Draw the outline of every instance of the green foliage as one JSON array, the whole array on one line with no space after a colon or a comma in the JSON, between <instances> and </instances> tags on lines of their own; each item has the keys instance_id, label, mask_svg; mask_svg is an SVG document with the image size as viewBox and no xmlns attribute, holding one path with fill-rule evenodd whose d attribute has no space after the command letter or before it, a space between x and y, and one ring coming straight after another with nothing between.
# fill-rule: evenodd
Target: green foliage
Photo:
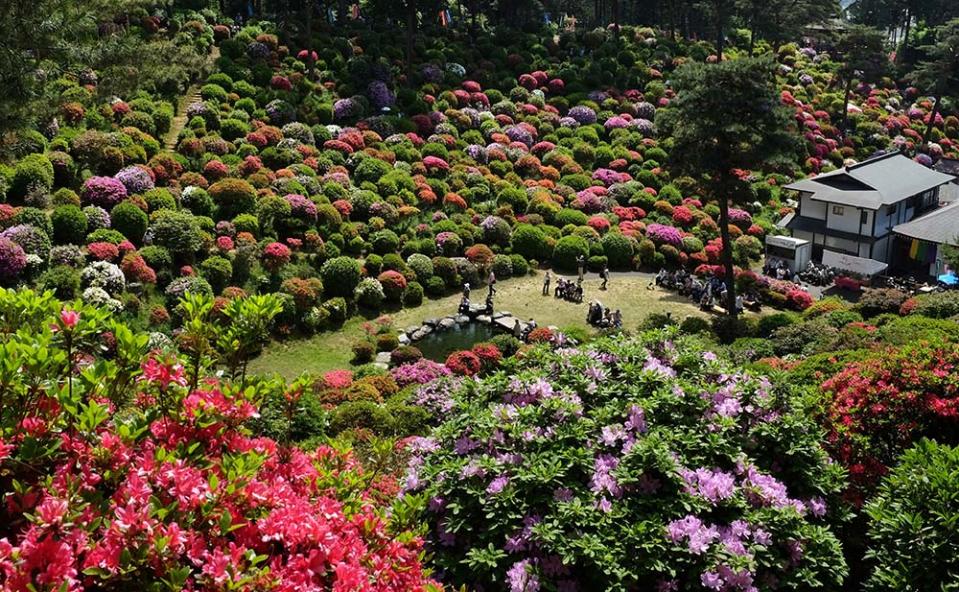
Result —
<instances>
[{"instance_id":1,"label":"green foliage","mask_svg":"<svg viewBox=\"0 0 959 592\"><path fill-rule=\"evenodd\" d=\"M575 271L577 268L577 259L580 257L588 257L589 253L589 246L586 240L578 236L572 235L564 237L557 242L553 254L553 264L558 270L567 271Z\"/></svg>"},{"instance_id":2,"label":"green foliage","mask_svg":"<svg viewBox=\"0 0 959 592\"><path fill-rule=\"evenodd\" d=\"M175 257L186 260L191 259L202 243L201 231L195 217L187 212L163 209L157 213L151 226L154 243L165 248Z\"/></svg>"},{"instance_id":3,"label":"green foliage","mask_svg":"<svg viewBox=\"0 0 959 592\"><path fill-rule=\"evenodd\" d=\"M129 201L118 203L111 211L111 223L113 228L120 232L132 242L135 244L140 244L147 229L149 224L149 219L146 213L140 208Z\"/></svg>"},{"instance_id":4,"label":"green foliage","mask_svg":"<svg viewBox=\"0 0 959 592\"><path fill-rule=\"evenodd\" d=\"M53 238L56 243L63 244L82 244L87 233L87 217L80 208L74 205L66 205L56 208L51 215L51 221L53 229Z\"/></svg>"},{"instance_id":5,"label":"green foliage","mask_svg":"<svg viewBox=\"0 0 959 592\"><path fill-rule=\"evenodd\" d=\"M903 454L898 465L883 480L875 496L864 509L869 518L867 559L873 568L865 584L865 590L872 592L891 590L916 591L948 590L959 577L959 531L955 526L959 518L959 449L924 439Z\"/></svg>"},{"instance_id":6,"label":"green foliage","mask_svg":"<svg viewBox=\"0 0 959 592\"><path fill-rule=\"evenodd\" d=\"M324 263L320 271L321 277L328 294L335 296L352 297L355 290L360 281L361 271L359 263L353 258L344 256L332 259Z\"/></svg>"}]
</instances>

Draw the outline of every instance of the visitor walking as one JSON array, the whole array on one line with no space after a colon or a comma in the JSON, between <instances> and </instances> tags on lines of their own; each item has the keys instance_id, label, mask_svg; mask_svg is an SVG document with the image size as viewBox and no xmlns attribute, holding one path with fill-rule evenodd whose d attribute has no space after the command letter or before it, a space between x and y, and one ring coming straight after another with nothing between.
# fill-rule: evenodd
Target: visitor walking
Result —
<instances>
[{"instance_id":1,"label":"visitor walking","mask_svg":"<svg viewBox=\"0 0 959 592\"><path fill-rule=\"evenodd\" d=\"M546 271L544 279L542 291L542 295L548 296L550 290L551 276L549 271Z\"/></svg>"},{"instance_id":2,"label":"visitor walking","mask_svg":"<svg viewBox=\"0 0 959 592\"><path fill-rule=\"evenodd\" d=\"M470 284L468 282L463 284L463 295L464 299L468 300L470 298L471 290Z\"/></svg>"},{"instance_id":3,"label":"visitor walking","mask_svg":"<svg viewBox=\"0 0 959 592\"><path fill-rule=\"evenodd\" d=\"M578 278L581 283L584 278L585 262L585 258L583 255L579 255L577 258Z\"/></svg>"},{"instance_id":4,"label":"visitor walking","mask_svg":"<svg viewBox=\"0 0 959 592\"><path fill-rule=\"evenodd\" d=\"M488 281L489 292L490 296L496 293L495 285L497 280L494 271L491 270L489 274Z\"/></svg>"},{"instance_id":5,"label":"visitor walking","mask_svg":"<svg viewBox=\"0 0 959 592\"><path fill-rule=\"evenodd\" d=\"M609 273L608 266L605 264L600 274L602 279L602 283L600 289L602 290L606 290L609 279Z\"/></svg>"},{"instance_id":6,"label":"visitor walking","mask_svg":"<svg viewBox=\"0 0 959 592\"><path fill-rule=\"evenodd\" d=\"M513 336L517 339L522 339L522 329L520 321L516 319L514 324L513 331Z\"/></svg>"}]
</instances>

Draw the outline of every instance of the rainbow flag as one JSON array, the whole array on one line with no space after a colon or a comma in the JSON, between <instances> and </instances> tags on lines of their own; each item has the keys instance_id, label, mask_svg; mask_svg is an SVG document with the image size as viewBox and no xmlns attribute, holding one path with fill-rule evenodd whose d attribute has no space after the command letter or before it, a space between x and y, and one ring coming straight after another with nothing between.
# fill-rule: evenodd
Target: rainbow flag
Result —
<instances>
[{"instance_id":1,"label":"rainbow flag","mask_svg":"<svg viewBox=\"0 0 959 592\"><path fill-rule=\"evenodd\" d=\"M917 239L913 239L910 246L909 253L909 258L915 260L917 257L919 245L919 241Z\"/></svg>"}]
</instances>

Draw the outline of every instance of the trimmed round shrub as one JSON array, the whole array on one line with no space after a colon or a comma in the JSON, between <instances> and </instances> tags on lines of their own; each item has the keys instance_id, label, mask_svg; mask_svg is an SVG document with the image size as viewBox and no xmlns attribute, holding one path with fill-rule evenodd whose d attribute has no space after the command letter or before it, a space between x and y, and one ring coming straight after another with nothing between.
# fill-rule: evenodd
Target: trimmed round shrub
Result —
<instances>
[{"instance_id":1,"label":"trimmed round shrub","mask_svg":"<svg viewBox=\"0 0 959 592\"><path fill-rule=\"evenodd\" d=\"M81 192L81 199L83 203L98 206L108 210L124 200L128 195L127 189L120 181L110 177L90 177L83 185Z\"/></svg>"},{"instance_id":2,"label":"trimmed round shrub","mask_svg":"<svg viewBox=\"0 0 959 592\"><path fill-rule=\"evenodd\" d=\"M513 277L522 277L527 275L530 269L529 264L523 256L518 254L509 255L512 268Z\"/></svg>"},{"instance_id":3,"label":"trimmed round shrub","mask_svg":"<svg viewBox=\"0 0 959 592\"><path fill-rule=\"evenodd\" d=\"M184 276L173 280L166 288L164 292L168 300L171 305L176 305L183 296L188 293L202 295L213 296L213 291L211 286L204 278L197 276Z\"/></svg>"},{"instance_id":4,"label":"trimmed round shrub","mask_svg":"<svg viewBox=\"0 0 959 592\"><path fill-rule=\"evenodd\" d=\"M71 300L79 297L80 293L81 281L80 272L72 267L65 265L59 265L50 268L41 275L38 279L38 287L42 290L49 290L53 291L56 297L62 300Z\"/></svg>"},{"instance_id":5,"label":"trimmed round shrub","mask_svg":"<svg viewBox=\"0 0 959 592\"><path fill-rule=\"evenodd\" d=\"M256 189L249 183L241 179L229 178L217 182L209 188L208 193L218 208L219 219L230 219L240 214L252 213L256 205Z\"/></svg>"},{"instance_id":6,"label":"trimmed round shrub","mask_svg":"<svg viewBox=\"0 0 959 592\"><path fill-rule=\"evenodd\" d=\"M959 535L955 526L959 519L959 448L923 439L903 454L895 468L882 481L876 494L864 509L868 517L866 558L872 568L864 586L865 591L876 592L893 590L912 591L947 590L955 584L959 568Z\"/></svg>"},{"instance_id":7,"label":"trimmed round shrub","mask_svg":"<svg viewBox=\"0 0 959 592\"><path fill-rule=\"evenodd\" d=\"M13 198L24 198L30 190L35 189L47 191L53 187L54 179L54 168L48 157L42 154L33 153L26 156L19 161L14 168L9 191Z\"/></svg>"},{"instance_id":8,"label":"trimmed round shrub","mask_svg":"<svg viewBox=\"0 0 959 592\"><path fill-rule=\"evenodd\" d=\"M342 256L334 258L325 262L320 271L321 278L328 294L333 296L352 297L360 281L361 271L359 263L354 258Z\"/></svg>"},{"instance_id":9,"label":"trimmed round shrub","mask_svg":"<svg viewBox=\"0 0 959 592\"><path fill-rule=\"evenodd\" d=\"M421 306L424 296L424 288L419 282L413 281L408 284L406 290L403 294L403 305L409 307Z\"/></svg>"},{"instance_id":10,"label":"trimmed round shrub","mask_svg":"<svg viewBox=\"0 0 959 592\"><path fill-rule=\"evenodd\" d=\"M526 224L520 224L514 230L511 237L512 252L523 256L528 260L534 260L543 261L549 259L552 254L546 234L541 230L534 226Z\"/></svg>"},{"instance_id":11,"label":"trimmed round shrub","mask_svg":"<svg viewBox=\"0 0 959 592\"><path fill-rule=\"evenodd\" d=\"M231 282L233 271L231 262L226 258L219 256L213 256L203 261L200 265L200 273L209 283L214 293L219 294Z\"/></svg>"},{"instance_id":12,"label":"trimmed round shrub","mask_svg":"<svg viewBox=\"0 0 959 592\"><path fill-rule=\"evenodd\" d=\"M388 229L384 229L373 234L371 241L374 251L378 254L383 255L396 252L398 249L400 240L396 233Z\"/></svg>"},{"instance_id":13,"label":"trimmed round shrub","mask_svg":"<svg viewBox=\"0 0 959 592\"><path fill-rule=\"evenodd\" d=\"M21 224L9 228L0 233L1 236L10 240L19 245L27 255L35 255L45 262L48 259L50 250L52 245L48 235L41 229L31 225L25 224Z\"/></svg>"},{"instance_id":14,"label":"trimmed round shrub","mask_svg":"<svg viewBox=\"0 0 959 592\"><path fill-rule=\"evenodd\" d=\"M422 283L426 282L432 277L434 272L433 263L431 259L425 255L418 253L414 253L407 258L406 263L414 272L418 281Z\"/></svg>"},{"instance_id":15,"label":"trimmed round shrub","mask_svg":"<svg viewBox=\"0 0 959 592\"><path fill-rule=\"evenodd\" d=\"M576 271L578 265L577 261L579 257L589 258L589 245L586 240L581 237L575 235L571 235L562 238L557 243L554 249L553 256L553 263L556 268L561 271Z\"/></svg>"},{"instance_id":16,"label":"trimmed round shrub","mask_svg":"<svg viewBox=\"0 0 959 592\"><path fill-rule=\"evenodd\" d=\"M200 228L196 218L188 212L169 210L162 210L157 213L153 223L148 230L153 243L164 247L175 257L183 259L190 259L202 245L202 237Z\"/></svg>"},{"instance_id":17,"label":"trimmed round shrub","mask_svg":"<svg viewBox=\"0 0 959 592\"><path fill-rule=\"evenodd\" d=\"M602 248L611 269L626 270L631 269L633 264L634 250L635 241L620 233L616 232L611 232L604 235L601 240Z\"/></svg>"},{"instance_id":18,"label":"trimmed round shrub","mask_svg":"<svg viewBox=\"0 0 959 592\"><path fill-rule=\"evenodd\" d=\"M407 288L407 279L400 273L393 270L388 270L381 273L377 278L381 285L387 302L396 303L401 302L404 292Z\"/></svg>"},{"instance_id":19,"label":"trimmed round shrub","mask_svg":"<svg viewBox=\"0 0 959 592\"><path fill-rule=\"evenodd\" d=\"M135 244L141 244L149 224L149 219L146 213L142 209L131 202L125 201L115 206L111 211L110 215L113 228L118 231Z\"/></svg>"},{"instance_id":20,"label":"trimmed round shrub","mask_svg":"<svg viewBox=\"0 0 959 592\"><path fill-rule=\"evenodd\" d=\"M354 293L354 297L358 305L375 310L381 306L385 298L385 294L382 284L377 280L373 278L363 278L356 286Z\"/></svg>"},{"instance_id":21,"label":"trimmed round shrub","mask_svg":"<svg viewBox=\"0 0 959 592\"><path fill-rule=\"evenodd\" d=\"M53 229L53 238L56 243L63 244L81 244L87 234L87 217L79 207L72 205L67 205L56 208L51 215L51 221Z\"/></svg>"},{"instance_id":22,"label":"trimmed round shrub","mask_svg":"<svg viewBox=\"0 0 959 592\"><path fill-rule=\"evenodd\" d=\"M23 272L27 265L26 254L21 246L7 238L0 236L0 282L8 285L13 283L20 278L20 274Z\"/></svg>"}]
</instances>

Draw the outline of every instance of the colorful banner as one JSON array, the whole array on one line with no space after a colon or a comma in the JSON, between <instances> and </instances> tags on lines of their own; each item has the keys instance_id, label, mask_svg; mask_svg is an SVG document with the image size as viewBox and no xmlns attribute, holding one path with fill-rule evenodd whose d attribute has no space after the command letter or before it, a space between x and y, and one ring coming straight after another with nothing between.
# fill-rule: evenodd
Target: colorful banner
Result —
<instances>
[{"instance_id":1,"label":"colorful banner","mask_svg":"<svg viewBox=\"0 0 959 592\"><path fill-rule=\"evenodd\" d=\"M914 260L917 259L918 248L919 246L919 241L916 239L912 239L909 251L909 258Z\"/></svg>"}]
</instances>

